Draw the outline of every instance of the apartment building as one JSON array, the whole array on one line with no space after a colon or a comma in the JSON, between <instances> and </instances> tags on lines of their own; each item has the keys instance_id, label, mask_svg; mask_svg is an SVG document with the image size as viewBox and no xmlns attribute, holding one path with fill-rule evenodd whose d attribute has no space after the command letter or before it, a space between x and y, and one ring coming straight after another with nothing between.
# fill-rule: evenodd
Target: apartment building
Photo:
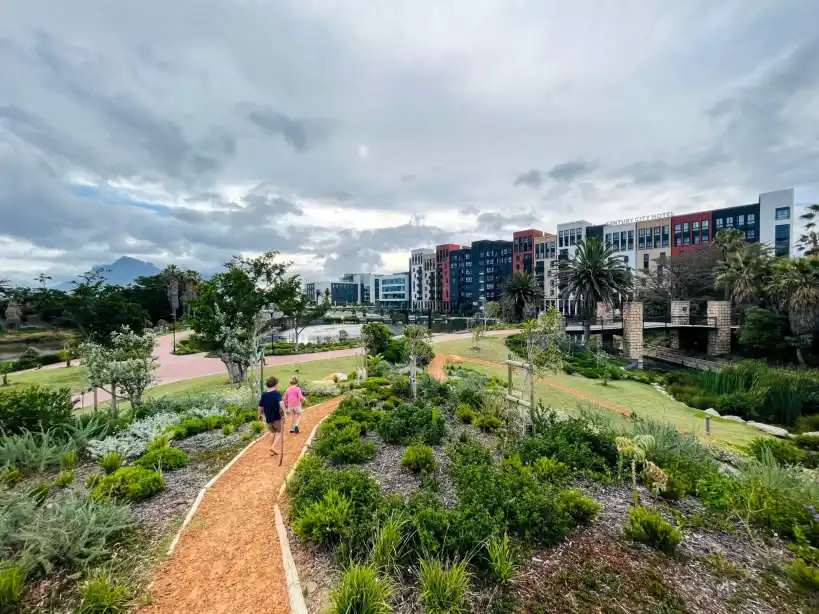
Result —
<instances>
[{"instance_id":1,"label":"apartment building","mask_svg":"<svg viewBox=\"0 0 819 614\"><path fill-rule=\"evenodd\" d=\"M587 229L595 226L586 220L577 220L575 221L562 223L557 225L558 251L558 261L571 259L575 255L577 243L585 238ZM560 298L560 286L558 282L558 286L556 294L557 307L560 312L567 316L574 316L579 314L579 303L571 296L564 298ZM602 228L598 229L594 227L592 231L599 237Z\"/></svg>"},{"instance_id":2,"label":"apartment building","mask_svg":"<svg viewBox=\"0 0 819 614\"><path fill-rule=\"evenodd\" d=\"M503 285L512 273L513 269L514 241L496 240L482 240L471 243L472 297L471 311L480 311L485 303L489 301L500 301L503 290ZM531 252L530 268L534 269L534 248Z\"/></svg>"},{"instance_id":3,"label":"apartment building","mask_svg":"<svg viewBox=\"0 0 819 614\"><path fill-rule=\"evenodd\" d=\"M394 274L381 276L379 282L379 288L377 301L379 305L391 309L408 309L411 303L410 296L410 276L409 272L403 272Z\"/></svg>"},{"instance_id":4,"label":"apartment building","mask_svg":"<svg viewBox=\"0 0 819 614\"><path fill-rule=\"evenodd\" d=\"M535 278L544 291L544 310L552 306L556 306L558 287L557 235L545 232L542 237L535 237Z\"/></svg>"},{"instance_id":5,"label":"apartment building","mask_svg":"<svg viewBox=\"0 0 819 614\"><path fill-rule=\"evenodd\" d=\"M637 222L637 250L636 254L637 270L654 271L657 266L657 262L669 257L671 253L671 242L670 235L672 224L672 213L664 213Z\"/></svg>"},{"instance_id":6,"label":"apartment building","mask_svg":"<svg viewBox=\"0 0 819 614\"><path fill-rule=\"evenodd\" d=\"M435 252L432 248L419 248L411 251L409 272L410 276L410 285L411 307L414 311L424 309L423 286L424 288L424 258L430 256L434 258Z\"/></svg>"},{"instance_id":7,"label":"apartment building","mask_svg":"<svg viewBox=\"0 0 819 614\"><path fill-rule=\"evenodd\" d=\"M422 300L422 304L421 308L425 311L439 311L439 306L436 299L437 276L436 255L433 250L429 250L430 253L424 254L422 258L422 290L421 294Z\"/></svg>"},{"instance_id":8,"label":"apartment building","mask_svg":"<svg viewBox=\"0 0 819 614\"><path fill-rule=\"evenodd\" d=\"M465 246L458 249L449 251L449 283L450 311L454 313L467 314L473 312L473 284L471 247Z\"/></svg>"},{"instance_id":9,"label":"apartment building","mask_svg":"<svg viewBox=\"0 0 819 614\"><path fill-rule=\"evenodd\" d=\"M544 237L544 232L536 229L528 229L513 233L512 249L513 251L513 271L525 271L531 275L535 275L535 258L534 249L535 239Z\"/></svg>"},{"instance_id":10,"label":"apartment building","mask_svg":"<svg viewBox=\"0 0 819 614\"><path fill-rule=\"evenodd\" d=\"M450 312L452 307L450 291L450 252L460 249L460 246L453 244L445 244L436 246L436 295L435 299L442 312Z\"/></svg>"}]
</instances>

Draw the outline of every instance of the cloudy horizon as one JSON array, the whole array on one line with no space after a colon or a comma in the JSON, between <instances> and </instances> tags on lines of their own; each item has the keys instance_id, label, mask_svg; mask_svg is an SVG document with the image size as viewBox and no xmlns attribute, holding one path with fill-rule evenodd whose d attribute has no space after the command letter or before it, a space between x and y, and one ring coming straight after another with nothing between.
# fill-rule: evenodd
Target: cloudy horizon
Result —
<instances>
[{"instance_id":1,"label":"cloudy horizon","mask_svg":"<svg viewBox=\"0 0 819 614\"><path fill-rule=\"evenodd\" d=\"M595 1L395 1L383 4L353 0L184 0L122 4L98 0L6 2L0 34L0 277L27 283L44 270L58 281L123 256L214 272L234 254L277 250L308 280L337 277L344 272L405 270L410 249L487 238L510 238L513 230L534 227L553 232L558 222L583 218L596 223L666 211L678 213L755 202L760 192L795 187L797 204L819 202L819 3L810 0L705 2Z\"/></svg>"}]
</instances>

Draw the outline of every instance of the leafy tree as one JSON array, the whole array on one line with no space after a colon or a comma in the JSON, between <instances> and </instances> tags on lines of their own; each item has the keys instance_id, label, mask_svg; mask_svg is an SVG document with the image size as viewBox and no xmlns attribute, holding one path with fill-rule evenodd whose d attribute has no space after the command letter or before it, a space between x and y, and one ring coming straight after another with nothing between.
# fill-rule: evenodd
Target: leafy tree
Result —
<instances>
[{"instance_id":1,"label":"leafy tree","mask_svg":"<svg viewBox=\"0 0 819 614\"><path fill-rule=\"evenodd\" d=\"M392 331L382 322L373 322L362 325L361 330L361 340L367 354L372 355L382 354L386 350L393 335Z\"/></svg>"},{"instance_id":2,"label":"leafy tree","mask_svg":"<svg viewBox=\"0 0 819 614\"><path fill-rule=\"evenodd\" d=\"M94 270L81 275L81 281L74 283L74 288L66 297L66 314L87 340L110 346L113 334L125 326L139 334L143 331L148 321L148 314L140 305L132 301L124 287L106 284L102 278L103 270Z\"/></svg>"},{"instance_id":3,"label":"leafy tree","mask_svg":"<svg viewBox=\"0 0 819 614\"><path fill-rule=\"evenodd\" d=\"M729 297L737 304L747 304L755 302L760 298L764 281L768 277L774 257L771 247L767 244L755 243L741 243L737 249L727 253L725 259L717 262L715 269L715 285L717 289L726 289Z\"/></svg>"},{"instance_id":4,"label":"leafy tree","mask_svg":"<svg viewBox=\"0 0 819 614\"><path fill-rule=\"evenodd\" d=\"M526 271L519 270L513 272L504 285L502 299L513 316L515 322L523 320L525 314L534 310L541 302L543 295L543 291L536 279Z\"/></svg>"},{"instance_id":5,"label":"leafy tree","mask_svg":"<svg viewBox=\"0 0 819 614\"><path fill-rule=\"evenodd\" d=\"M91 342L83 344L80 348L80 353L87 371L88 382L92 388L101 388L111 394L112 401L111 410L115 418L118 414L117 401L118 397L126 397L133 407L138 407L141 402L144 391L155 382L154 371L160 366L153 352L157 340L152 332L137 334L126 326L112 334L110 347Z\"/></svg>"},{"instance_id":6,"label":"leafy tree","mask_svg":"<svg viewBox=\"0 0 819 614\"><path fill-rule=\"evenodd\" d=\"M416 387L418 358L422 345L427 345L427 340L431 337L431 333L426 327L418 325L409 325L404 328L402 332L403 337L407 345L407 356L410 369L410 378L412 397L414 400L417 396L417 389Z\"/></svg>"},{"instance_id":7,"label":"leafy tree","mask_svg":"<svg viewBox=\"0 0 819 614\"><path fill-rule=\"evenodd\" d=\"M819 233L813 230L809 230L802 234L797 243L799 250L803 252L805 256L819 257Z\"/></svg>"},{"instance_id":8,"label":"leafy tree","mask_svg":"<svg viewBox=\"0 0 819 614\"><path fill-rule=\"evenodd\" d=\"M38 277L35 277L35 281L36 281L40 284L42 289L46 289L46 282L52 280L52 277L45 274L45 273L41 272L41 273L36 276Z\"/></svg>"},{"instance_id":9,"label":"leafy tree","mask_svg":"<svg viewBox=\"0 0 819 614\"><path fill-rule=\"evenodd\" d=\"M496 318L500 317L501 311L501 307L499 303L495 301L487 301L485 305L484 312L487 318Z\"/></svg>"},{"instance_id":10,"label":"leafy tree","mask_svg":"<svg viewBox=\"0 0 819 614\"><path fill-rule=\"evenodd\" d=\"M278 309L291 321L295 334L294 350L298 353L299 343L299 336L306 326L316 319L325 316L330 307L329 299L325 298L323 302L317 304L301 291L301 282L297 276L285 282L292 285L290 296L277 304Z\"/></svg>"},{"instance_id":11,"label":"leafy tree","mask_svg":"<svg viewBox=\"0 0 819 614\"><path fill-rule=\"evenodd\" d=\"M745 322L740 329L738 340L740 344L748 347L754 355L761 356L772 351L780 350L784 345L782 326L779 316L772 311L758 307L753 307L747 310Z\"/></svg>"},{"instance_id":12,"label":"leafy tree","mask_svg":"<svg viewBox=\"0 0 819 614\"><path fill-rule=\"evenodd\" d=\"M198 286L202 283L203 279L199 272L192 270L184 270L182 277L182 296L185 313L189 316L193 314L193 306L197 294Z\"/></svg>"},{"instance_id":13,"label":"leafy tree","mask_svg":"<svg viewBox=\"0 0 819 614\"><path fill-rule=\"evenodd\" d=\"M774 263L770 279L764 290L780 309L788 315L792 335L785 339L795 349L798 361L802 364L806 364L803 351L810 348L813 334L819 320L819 258L795 258L793 259L779 259Z\"/></svg>"},{"instance_id":14,"label":"leafy tree","mask_svg":"<svg viewBox=\"0 0 819 614\"><path fill-rule=\"evenodd\" d=\"M584 321L585 343L587 348L590 342L591 318L595 315L598 302L613 308L619 306L623 298L631 295L633 291L633 280L627 267L620 258L616 257L613 249L605 244L599 237L588 237L577 244L574 259L561 262L561 268L559 272L562 298L567 299L571 296L579 302Z\"/></svg>"},{"instance_id":15,"label":"leafy tree","mask_svg":"<svg viewBox=\"0 0 819 614\"><path fill-rule=\"evenodd\" d=\"M654 268L638 270L636 290L645 304L647 313L653 310L659 313L668 313L671 301L682 300L712 299L714 287L714 269L719 256L719 249L713 246L707 246L699 250L672 259L666 258L653 259Z\"/></svg>"}]
</instances>

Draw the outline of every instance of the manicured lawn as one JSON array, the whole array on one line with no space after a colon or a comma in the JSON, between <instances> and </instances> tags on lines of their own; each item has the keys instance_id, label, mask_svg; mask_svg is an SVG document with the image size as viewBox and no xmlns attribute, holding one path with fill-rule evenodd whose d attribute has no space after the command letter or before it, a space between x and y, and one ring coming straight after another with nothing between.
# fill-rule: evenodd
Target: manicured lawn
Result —
<instances>
[{"instance_id":1,"label":"manicured lawn","mask_svg":"<svg viewBox=\"0 0 819 614\"><path fill-rule=\"evenodd\" d=\"M4 391L18 390L37 385L49 388L58 388L67 387L73 392L78 392L86 386L86 371L84 367L72 366L73 367L45 368L38 371L30 371L8 374L8 387L0 387L0 394Z\"/></svg>"},{"instance_id":2,"label":"manicured lawn","mask_svg":"<svg viewBox=\"0 0 819 614\"><path fill-rule=\"evenodd\" d=\"M612 381L605 387L601 381L560 373L548 376L548 381L564 388L569 388L583 395L616 407L627 409L641 417L673 424L677 429L694 432L701 436L706 434L704 414L681 403L673 401L650 386L632 381ZM471 350L471 340L462 340L437 344L433 347L438 351L465 357L502 363L509 353L503 342L504 337L487 337L481 341L481 350ZM544 382L537 382L535 386L536 395L544 404L569 413L577 413L578 407L590 401ZM715 439L741 445L765 434L749 426L717 418L711 418L711 436ZM466 363L468 367L489 375L496 375L506 381L507 371L504 366L492 367ZM522 379L522 371L515 371L514 386L519 389Z\"/></svg>"}]
</instances>

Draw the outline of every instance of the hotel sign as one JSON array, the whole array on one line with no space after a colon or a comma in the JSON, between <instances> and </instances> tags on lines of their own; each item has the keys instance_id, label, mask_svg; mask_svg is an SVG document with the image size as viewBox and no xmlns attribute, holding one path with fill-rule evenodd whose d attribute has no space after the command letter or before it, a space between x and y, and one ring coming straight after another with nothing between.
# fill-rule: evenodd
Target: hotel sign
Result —
<instances>
[{"instance_id":1,"label":"hotel sign","mask_svg":"<svg viewBox=\"0 0 819 614\"><path fill-rule=\"evenodd\" d=\"M615 226L624 225L646 221L649 221L673 217L671 211L666 213L663 213L626 219L607 222L604 226Z\"/></svg>"}]
</instances>

